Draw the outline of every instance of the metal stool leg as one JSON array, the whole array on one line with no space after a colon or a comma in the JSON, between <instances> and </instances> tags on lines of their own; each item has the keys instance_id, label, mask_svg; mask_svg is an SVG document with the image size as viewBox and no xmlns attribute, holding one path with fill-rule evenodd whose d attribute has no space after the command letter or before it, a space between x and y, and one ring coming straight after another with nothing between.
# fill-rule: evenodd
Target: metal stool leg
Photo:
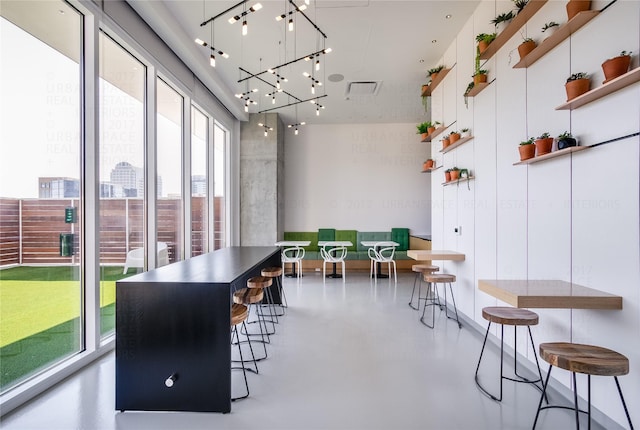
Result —
<instances>
[{"instance_id":1,"label":"metal stool leg","mask_svg":"<svg viewBox=\"0 0 640 430\"><path fill-rule=\"evenodd\" d=\"M542 404L545 396L548 383L551 373L552 367L554 367L550 364L546 379L543 385L543 390L535 417L533 425L532 430L535 430L540 411L543 409Z\"/></svg>"},{"instance_id":2,"label":"metal stool leg","mask_svg":"<svg viewBox=\"0 0 640 430\"><path fill-rule=\"evenodd\" d=\"M243 359L237 327L235 326L233 327L232 336L232 341L233 339L233 333L235 333L237 339L237 343L240 356L242 365L242 369L245 383L246 390L246 394L242 396L236 397L232 397L231 402L246 398L249 396L249 389L247 377Z\"/></svg>"},{"instance_id":3,"label":"metal stool leg","mask_svg":"<svg viewBox=\"0 0 640 430\"><path fill-rule=\"evenodd\" d=\"M631 430L635 430L634 429L626 403L624 399L619 381L617 376L614 376L615 381L623 406L629 425Z\"/></svg>"},{"instance_id":4,"label":"metal stool leg","mask_svg":"<svg viewBox=\"0 0 640 430\"><path fill-rule=\"evenodd\" d=\"M454 307L455 317L455 318L449 316L449 313L447 305L446 292L446 285L444 286L445 296L445 310L447 318L451 319L455 319L455 320L458 324L459 328L461 328L461 324L458 318L457 308L456 305L455 301L455 297L452 290L452 286L450 282L448 283Z\"/></svg>"},{"instance_id":5,"label":"metal stool leg","mask_svg":"<svg viewBox=\"0 0 640 430\"><path fill-rule=\"evenodd\" d=\"M501 391L500 398L496 397L490 393L481 385L479 381L478 374L479 369L485 348L490 328L491 324L490 320L485 334L485 336L479 359L477 365L475 373L475 380L476 384L481 391L492 399L497 401L501 401L502 393L502 371L503 367L502 358L502 343L501 346L501 361L500 365L501 371L501 380L500 378L501 386Z\"/></svg>"},{"instance_id":6,"label":"metal stool leg","mask_svg":"<svg viewBox=\"0 0 640 430\"><path fill-rule=\"evenodd\" d=\"M425 302L422 315L420 321L426 326L430 328L434 328L435 324L435 309L432 310L432 321L430 326L424 319L424 318L427 307L432 306L436 306L434 288L437 288L436 284L428 282L427 285L427 294L425 298Z\"/></svg>"},{"instance_id":7,"label":"metal stool leg","mask_svg":"<svg viewBox=\"0 0 640 430\"><path fill-rule=\"evenodd\" d=\"M414 283L410 303L409 301L409 305L412 309L416 310L419 310L420 295L420 291L422 282L421 272L416 272L416 276L414 280ZM417 284L419 277L420 279L420 287L418 293L418 307L414 307L412 303L413 301L416 288L416 282Z\"/></svg>"}]
</instances>

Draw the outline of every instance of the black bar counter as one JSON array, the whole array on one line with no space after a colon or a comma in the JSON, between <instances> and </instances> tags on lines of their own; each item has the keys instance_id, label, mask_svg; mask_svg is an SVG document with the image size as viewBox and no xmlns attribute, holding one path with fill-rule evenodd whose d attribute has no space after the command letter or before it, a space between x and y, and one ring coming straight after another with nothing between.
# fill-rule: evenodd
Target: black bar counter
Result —
<instances>
[{"instance_id":1,"label":"black bar counter","mask_svg":"<svg viewBox=\"0 0 640 430\"><path fill-rule=\"evenodd\" d=\"M229 247L117 281L116 286L116 410L124 410L219 412L228 413L231 409L231 377L230 312L233 290L245 287L248 277L259 276L262 268L281 265L280 249L276 247ZM279 290L272 287L275 302L280 302Z\"/></svg>"}]
</instances>

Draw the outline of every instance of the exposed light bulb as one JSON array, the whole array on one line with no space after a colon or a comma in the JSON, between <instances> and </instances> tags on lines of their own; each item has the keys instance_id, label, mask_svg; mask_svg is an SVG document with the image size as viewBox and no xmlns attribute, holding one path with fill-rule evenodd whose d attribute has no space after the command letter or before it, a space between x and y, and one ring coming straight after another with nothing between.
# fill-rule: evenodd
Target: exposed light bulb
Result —
<instances>
[{"instance_id":1,"label":"exposed light bulb","mask_svg":"<svg viewBox=\"0 0 640 430\"><path fill-rule=\"evenodd\" d=\"M248 106L249 105L245 104L244 109L245 112L248 112L249 111Z\"/></svg>"},{"instance_id":2,"label":"exposed light bulb","mask_svg":"<svg viewBox=\"0 0 640 430\"><path fill-rule=\"evenodd\" d=\"M198 38L196 38L195 40L195 44L196 42L197 44L202 46L206 46L207 44L206 42Z\"/></svg>"},{"instance_id":3,"label":"exposed light bulb","mask_svg":"<svg viewBox=\"0 0 640 430\"><path fill-rule=\"evenodd\" d=\"M308 5L310 5L310 0L305 0L305 4Z\"/></svg>"},{"instance_id":4,"label":"exposed light bulb","mask_svg":"<svg viewBox=\"0 0 640 430\"><path fill-rule=\"evenodd\" d=\"M256 11L261 9L262 7L261 3L257 3L251 7L252 11Z\"/></svg>"},{"instance_id":5,"label":"exposed light bulb","mask_svg":"<svg viewBox=\"0 0 640 430\"><path fill-rule=\"evenodd\" d=\"M272 104L275 104L276 102L276 100L274 96L272 99Z\"/></svg>"},{"instance_id":6,"label":"exposed light bulb","mask_svg":"<svg viewBox=\"0 0 640 430\"><path fill-rule=\"evenodd\" d=\"M319 116L320 114L319 108L317 108L316 111L316 115Z\"/></svg>"},{"instance_id":7,"label":"exposed light bulb","mask_svg":"<svg viewBox=\"0 0 640 430\"><path fill-rule=\"evenodd\" d=\"M281 88L280 82L278 79L276 83L276 88L279 89Z\"/></svg>"},{"instance_id":8,"label":"exposed light bulb","mask_svg":"<svg viewBox=\"0 0 640 430\"><path fill-rule=\"evenodd\" d=\"M315 64L315 69L317 72L320 68L320 62L318 59Z\"/></svg>"},{"instance_id":9,"label":"exposed light bulb","mask_svg":"<svg viewBox=\"0 0 640 430\"><path fill-rule=\"evenodd\" d=\"M294 131L294 134L297 135L298 135L298 128L296 127Z\"/></svg>"},{"instance_id":10,"label":"exposed light bulb","mask_svg":"<svg viewBox=\"0 0 640 430\"><path fill-rule=\"evenodd\" d=\"M312 83L311 89L311 93L314 94L315 94L315 87Z\"/></svg>"},{"instance_id":11,"label":"exposed light bulb","mask_svg":"<svg viewBox=\"0 0 640 430\"><path fill-rule=\"evenodd\" d=\"M293 31L294 27L294 23L292 18L290 18L288 22L288 29L289 31Z\"/></svg>"},{"instance_id":12,"label":"exposed light bulb","mask_svg":"<svg viewBox=\"0 0 640 430\"><path fill-rule=\"evenodd\" d=\"M268 132L265 128L264 135L266 137L268 137Z\"/></svg>"},{"instance_id":13,"label":"exposed light bulb","mask_svg":"<svg viewBox=\"0 0 640 430\"><path fill-rule=\"evenodd\" d=\"M229 58L229 54L223 52L221 53L220 51L219 54L220 52L223 58L227 59Z\"/></svg>"},{"instance_id":14,"label":"exposed light bulb","mask_svg":"<svg viewBox=\"0 0 640 430\"><path fill-rule=\"evenodd\" d=\"M244 20L242 26L242 34L243 36L247 35L248 31L248 27L247 22L248 21Z\"/></svg>"},{"instance_id":15,"label":"exposed light bulb","mask_svg":"<svg viewBox=\"0 0 640 430\"><path fill-rule=\"evenodd\" d=\"M283 14L275 17L276 21L280 21L286 18L286 16L287 15Z\"/></svg>"},{"instance_id":16,"label":"exposed light bulb","mask_svg":"<svg viewBox=\"0 0 640 430\"><path fill-rule=\"evenodd\" d=\"M328 53L332 52L332 48L326 48L324 51L325 54Z\"/></svg>"},{"instance_id":17,"label":"exposed light bulb","mask_svg":"<svg viewBox=\"0 0 640 430\"><path fill-rule=\"evenodd\" d=\"M211 54L210 59L210 64L212 67L216 67L216 62L215 55L213 54Z\"/></svg>"},{"instance_id":18,"label":"exposed light bulb","mask_svg":"<svg viewBox=\"0 0 640 430\"><path fill-rule=\"evenodd\" d=\"M235 23L235 22L239 21L240 17L236 15L237 16L234 16L230 18L229 18L228 22L231 24Z\"/></svg>"}]
</instances>

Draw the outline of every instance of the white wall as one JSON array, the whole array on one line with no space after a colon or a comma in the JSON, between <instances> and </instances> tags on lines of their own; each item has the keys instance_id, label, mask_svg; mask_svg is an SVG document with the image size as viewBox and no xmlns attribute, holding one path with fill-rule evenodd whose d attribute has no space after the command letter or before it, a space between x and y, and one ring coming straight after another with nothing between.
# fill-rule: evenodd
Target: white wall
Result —
<instances>
[{"instance_id":1,"label":"white wall","mask_svg":"<svg viewBox=\"0 0 640 430\"><path fill-rule=\"evenodd\" d=\"M297 137L289 128L285 136L285 231L314 231L320 228L353 229L360 231L389 231L394 227L408 227L412 234L429 234L431 226L430 211L430 175L420 172L430 150L430 143L420 143L420 136L416 134L415 124L406 124L375 124L307 125L300 127Z\"/></svg>"},{"instance_id":2,"label":"white wall","mask_svg":"<svg viewBox=\"0 0 640 430\"><path fill-rule=\"evenodd\" d=\"M594 344L610 348L626 355L630 361L630 375L620 378L628 405L640 405L640 248L639 204L640 156L638 136L596 147L580 153L529 166L512 166L519 158L517 147L520 141L547 131L556 136L567 129L578 136L582 145L591 145L638 132L640 128L640 87L638 83L574 111L556 111L555 107L565 102L564 81L572 73L583 71L592 74L592 88L604 81L600 63L624 50L633 51L632 67L637 67L640 42L640 1L618 1L528 69L512 69L519 56L513 51L522 40L517 33L484 67L495 82L465 106L462 95L473 72L476 34L493 31L488 20L510 8L510 2L485 0L479 6L442 59L446 66L456 68L445 79L443 89L433 96L433 112L443 114L446 125L455 122L451 129L471 128L474 140L444 155L439 153L440 145L433 144L433 155L447 167L470 168L476 179L467 186L442 186L440 175L435 176L431 185L433 200L433 248L459 250L467 255L465 263L445 263L445 270L458 275L457 301L461 311L481 325L487 326L480 313L484 306L505 304L477 290L477 279L560 279L622 296L624 309L620 311L537 309L541 324L534 329L535 342L564 341ZM592 394L593 405L619 423L627 423L612 378L593 378ZM566 22L565 1L548 1L521 31L540 42L542 25L549 21ZM553 375L566 386L570 386L569 372L556 371ZM592 9L602 9L609 2L593 1ZM462 225L463 236L454 235L453 228ZM632 406L631 413L637 422L640 418ZM578 380L583 389L587 382ZM586 398L586 388L579 393ZM534 359L530 349L527 357Z\"/></svg>"}]
</instances>

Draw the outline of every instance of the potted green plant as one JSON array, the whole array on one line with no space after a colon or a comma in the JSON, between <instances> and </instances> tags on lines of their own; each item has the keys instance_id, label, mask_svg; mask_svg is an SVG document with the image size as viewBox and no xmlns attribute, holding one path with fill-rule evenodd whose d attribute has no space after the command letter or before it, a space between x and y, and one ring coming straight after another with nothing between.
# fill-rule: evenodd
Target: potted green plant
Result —
<instances>
[{"instance_id":1,"label":"potted green plant","mask_svg":"<svg viewBox=\"0 0 640 430\"><path fill-rule=\"evenodd\" d=\"M427 76L429 76L432 82L436 79L438 73L444 69L444 65L440 65L427 71Z\"/></svg>"},{"instance_id":2,"label":"potted green plant","mask_svg":"<svg viewBox=\"0 0 640 430\"><path fill-rule=\"evenodd\" d=\"M459 140L461 136L459 132L457 131L452 131L449 135L450 144L452 144Z\"/></svg>"},{"instance_id":3,"label":"potted green plant","mask_svg":"<svg viewBox=\"0 0 640 430\"><path fill-rule=\"evenodd\" d=\"M487 81L487 75L488 71L486 70L481 69L476 71L476 72L473 76L474 81L474 85L476 85L480 83L486 83Z\"/></svg>"},{"instance_id":4,"label":"potted green plant","mask_svg":"<svg viewBox=\"0 0 640 430\"><path fill-rule=\"evenodd\" d=\"M512 10L508 12L502 13L498 15L492 20L490 22L495 26L497 34L498 32L499 34L513 18L515 16Z\"/></svg>"},{"instance_id":5,"label":"potted green plant","mask_svg":"<svg viewBox=\"0 0 640 430\"><path fill-rule=\"evenodd\" d=\"M451 142L450 143L449 135L445 135L442 139L442 141L443 149L449 146Z\"/></svg>"},{"instance_id":6,"label":"potted green plant","mask_svg":"<svg viewBox=\"0 0 640 430\"><path fill-rule=\"evenodd\" d=\"M519 146L520 160L523 161L535 157L535 148L534 139L533 137L521 142Z\"/></svg>"},{"instance_id":7,"label":"potted green plant","mask_svg":"<svg viewBox=\"0 0 640 430\"><path fill-rule=\"evenodd\" d=\"M570 132L565 131L557 137L557 144L558 150L565 149L570 147L577 146L577 142Z\"/></svg>"},{"instance_id":8,"label":"potted green plant","mask_svg":"<svg viewBox=\"0 0 640 430\"><path fill-rule=\"evenodd\" d=\"M570 0L566 5L566 9L568 20L571 20L576 15L580 12L589 10L591 5L591 0Z\"/></svg>"},{"instance_id":9,"label":"potted green plant","mask_svg":"<svg viewBox=\"0 0 640 430\"><path fill-rule=\"evenodd\" d=\"M478 42L477 48L478 54L478 55L483 53L488 47L491 42L496 39L497 33L492 33L488 34L484 33L481 33L476 36L476 42Z\"/></svg>"},{"instance_id":10,"label":"potted green plant","mask_svg":"<svg viewBox=\"0 0 640 430\"><path fill-rule=\"evenodd\" d=\"M567 78L565 86L567 97L567 102L589 91L590 87L590 80L587 74L583 72L579 72L571 75Z\"/></svg>"},{"instance_id":11,"label":"potted green plant","mask_svg":"<svg viewBox=\"0 0 640 430\"><path fill-rule=\"evenodd\" d=\"M523 38L523 42L518 46L518 50L519 54L521 60L532 51L534 50L536 46L536 42L531 38Z\"/></svg>"},{"instance_id":12,"label":"potted green plant","mask_svg":"<svg viewBox=\"0 0 640 430\"><path fill-rule=\"evenodd\" d=\"M536 156L544 155L551 152L554 140L547 131L538 136L535 140Z\"/></svg>"},{"instance_id":13,"label":"potted green plant","mask_svg":"<svg viewBox=\"0 0 640 430\"><path fill-rule=\"evenodd\" d=\"M528 0L512 0L517 10L517 13L520 13L528 3Z\"/></svg>"},{"instance_id":14,"label":"potted green plant","mask_svg":"<svg viewBox=\"0 0 640 430\"><path fill-rule=\"evenodd\" d=\"M468 85L463 94L464 101L465 103L465 107L469 108L468 107L468 97L470 92L474 87L475 85L473 81L471 81Z\"/></svg>"},{"instance_id":15,"label":"potted green plant","mask_svg":"<svg viewBox=\"0 0 640 430\"><path fill-rule=\"evenodd\" d=\"M459 178L462 179L467 179L470 177L469 170L465 168L461 169L460 168L459 174Z\"/></svg>"},{"instance_id":16,"label":"potted green plant","mask_svg":"<svg viewBox=\"0 0 640 430\"><path fill-rule=\"evenodd\" d=\"M470 129L468 128L464 128L460 130L461 134L461 138L471 137L470 136Z\"/></svg>"},{"instance_id":17,"label":"potted green plant","mask_svg":"<svg viewBox=\"0 0 640 430\"><path fill-rule=\"evenodd\" d=\"M417 134L421 134L422 141L426 139L428 135L428 127L432 127L432 123L429 121L416 125L417 130Z\"/></svg>"},{"instance_id":18,"label":"potted green plant","mask_svg":"<svg viewBox=\"0 0 640 430\"><path fill-rule=\"evenodd\" d=\"M609 59L602 63L602 67L605 77L605 81L602 83L606 83L624 74L628 71L630 65L631 53L633 52L622 51L618 56Z\"/></svg>"},{"instance_id":19,"label":"potted green plant","mask_svg":"<svg viewBox=\"0 0 640 430\"><path fill-rule=\"evenodd\" d=\"M558 29L559 25L557 22L551 21L546 23L545 23L541 30L542 33L545 33L545 36L548 37L550 36Z\"/></svg>"},{"instance_id":20,"label":"potted green plant","mask_svg":"<svg viewBox=\"0 0 640 430\"><path fill-rule=\"evenodd\" d=\"M459 178L459 174L460 170L458 167L454 167L450 169L450 179L451 181L458 180Z\"/></svg>"},{"instance_id":21,"label":"potted green plant","mask_svg":"<svg viewBox=\"0 0 640 430\"><path fill-rule=\"evenodd\" d=\"M450 182L451 180L451 169L446 169L444 172L445 178L445 182Z\"/></svg>"}]
</instances>

